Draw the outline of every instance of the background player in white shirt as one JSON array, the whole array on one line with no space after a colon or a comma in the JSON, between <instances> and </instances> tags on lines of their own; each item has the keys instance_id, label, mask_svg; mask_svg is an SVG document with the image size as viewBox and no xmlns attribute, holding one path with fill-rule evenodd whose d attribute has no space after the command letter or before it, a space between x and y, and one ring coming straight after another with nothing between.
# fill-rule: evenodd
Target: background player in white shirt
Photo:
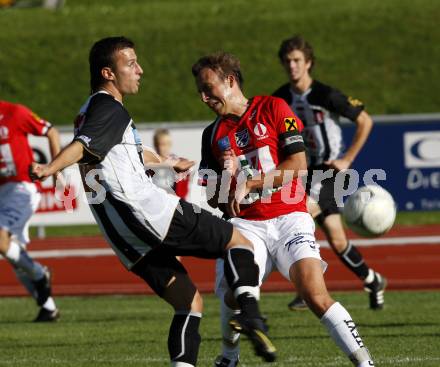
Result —
<instances>
[{"instance_id":1,"label":"background player in white shirt","mask_svg":"<svg viewBox=\"0 0 440 367\"><path fill-rule=\"evenodd\" d=\"M335 185L335 175L339 172L349 168L368 138L372 125L372 119L365 110L363 103L356 99L347 97L338 90L313 79L310 74L315 62L313 48L303 37L298 35L283 41L278 52L279 59L288 76L289 81L274 92L274 96L283 98L292 109L302 120L305 127L303 133L308 155L308 161L309 173L306 191L309 195L308 210L323 230L331 247L346 267L356 275L364 284L364 288L369 294L370 308L376 310L382 309L384 304L383 292L386 286L386 279L367 265L361 253L347 237L343 225L339 208L336 202L335 193L338 189ZM345 150L339 121L340 116L346 117L356 123L356 131L349 147ZM306 306L299 295L289 305L289 309L300 309ZM312 181L314 170L319 170L325 174L331 174L323 180Z\"/></svg>"}]
</instances>

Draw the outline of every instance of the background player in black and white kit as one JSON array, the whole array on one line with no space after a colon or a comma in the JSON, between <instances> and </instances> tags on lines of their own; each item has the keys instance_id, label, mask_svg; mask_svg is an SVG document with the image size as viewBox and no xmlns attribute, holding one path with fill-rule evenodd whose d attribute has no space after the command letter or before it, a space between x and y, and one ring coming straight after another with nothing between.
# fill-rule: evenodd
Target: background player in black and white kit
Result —
<instances>
[{"instance_id":1,"label":"background player in black and white kit","mask_svg":"<svg viewBox=\"0 0 440 367\"><path fill-rule=\"evenodd\" d=\"M242 313L240 321L244 331L250 338L257 353L267 360L275 360L275 349L267 336L258 306L258 268L254 261L252 244L228 223L202 210L195 211L193 206L157 187L145 173L142 143L132 119L122 103L124 95L137 93L142 70L137 60L133 42L123 37L109 37L96 42L90 51L91 95L81 109L75 123L75 138L49 165L33 164L32 174L34 178L43 179L74 163L79 162L84 186L92 212L103 234L125 267L146 281L154 291L172 306L175 312L169 333L168 346L172 367L195 367L201 338L198 331L203 307L202 298L181 263L176 260L176 255L210 258L225 257L225 273ZM173 167L178 171L184 171L190 168L195 162L179 159Z\"/></svg>"},{"instance_id":2,"label":"background player in black and white kit","mask_svg":"<svg viewBox=\"0 0 440 367\"><path fill-rule=\"evenodd\" d=\"M372 125L372 120L364 108L363 102L346 96L336 89L313 79L310 74L315 62L312 46L301 36L297 35L283 41L278 52L279 59L289 78L289 82L283 85L272 94L284 99L304 123L303 135L308 155L308 164L309 172L306 190L309 195L308 210L322 228L330 245L341 260L354 274L363 281L365 290L369 293L370 309L381 309L385 303L383 295L386 284L386 279L378 273L369 268L360 252L348 239L345 233L339 209L335 199L335 175L339 172L349 168L368 138ZM351 143L345 151L339 121L340 115L356 122L356 131ZM297 296L289 305L289 309L297 309L306 307L305 303ZM329 174L329 178L315 182L316 178L312 181L313 173L317 170Z\"/></svg>"}]
</instances>

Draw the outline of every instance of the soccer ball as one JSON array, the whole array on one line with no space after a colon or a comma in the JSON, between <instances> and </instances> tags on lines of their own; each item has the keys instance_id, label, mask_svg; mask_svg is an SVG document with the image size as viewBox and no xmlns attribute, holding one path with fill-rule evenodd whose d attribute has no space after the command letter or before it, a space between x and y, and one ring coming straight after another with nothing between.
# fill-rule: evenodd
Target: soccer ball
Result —
<instances>
[{"instance_id":1,"label":"soccer ball","mask_svg":"<svg viewBox=\"0 0 440 367\"><path fill-rule=\"evenodd\" d=\"M368 185L360 188L347 199L344 206L343 215L348 227L358 234L365 237L377 237L387 232L393 226L396 215L396 205L390 193L380 186L374 185Z\"/></svg>"}]
</instances>

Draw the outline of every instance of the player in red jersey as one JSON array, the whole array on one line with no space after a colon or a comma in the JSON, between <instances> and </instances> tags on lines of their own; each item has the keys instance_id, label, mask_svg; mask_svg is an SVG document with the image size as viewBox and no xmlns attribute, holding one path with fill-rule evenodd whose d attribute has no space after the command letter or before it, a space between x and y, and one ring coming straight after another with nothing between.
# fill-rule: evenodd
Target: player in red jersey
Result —
<instances>
[{"instance_id":1,"label":"player in red jersey","mask_svg":"<svg viewBox=\"0 0 440 367\"><path fill-rule=\"evenodd\" d=\"M321 259L318 245L315 240L313 219L307 212L303 186L298 177L307 170L304 143L301 135L302 123L283 100L275 97L259 96L249 99L244 96L242 89L243 82L239 60L232 55L223 52L202 57L193 65L192 70L202 101L218 115L216 121L205 129L202 139L202 157L200 172L201 181L207 185L210 205L221 209L231 217L230 221L254 244L255 260L259 267L259 279L260 285L275 266L290 281L294 283L299 293L327 329L334 341L356 366L361 367L374 365L350 315L342 305L331 298L325 286L322 270L327 266ZM223 343L222 354L215 362L215 366L229 367L238 365L238 332L243 331L235 324L240 315L233 316L236 308L232 301L219 265L217 271L216 292L222 301L222 325Z\"/></svg>"},{"instance_id":2,"label":"player in red jersey","mask_svg":"<svg viewBox=\"0 0 440 367\"><path fill-rule=\"evenodd\" d=\"M27 139L28 135L44 136L48 138L52 157L60 151L59 135L57 130L48 122L42 119L24 106L0 100L0 252L12 265L18 278L40 306L40 311L34 321L55 321L59 316L59 312L51 296L50 273L47 268L32 259L26 251L26 247L29 240L28 227L30 218L37 208L40 200L39 186L32 182L29 176L29 171L33 158L33 153Z\"/></svg>"}]
</instances>

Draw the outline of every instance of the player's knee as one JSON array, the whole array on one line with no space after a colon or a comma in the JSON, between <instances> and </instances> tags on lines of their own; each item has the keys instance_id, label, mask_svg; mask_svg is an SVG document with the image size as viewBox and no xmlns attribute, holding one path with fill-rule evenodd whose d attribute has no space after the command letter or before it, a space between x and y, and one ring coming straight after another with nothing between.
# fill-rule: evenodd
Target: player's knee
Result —
<instances>
[{"instance_id":1,"label":"player's knee","mask_svg":"<svg viewBox=\"0 0 440 367\"><path fill-rule=\"evenodd\" d=\"M197 291L194 296L191 305L191 312L202 313L203 311L204 304L203 303L203 299L200 293Z\"/></svg>"},{"instance_id":2,"label":"player's knee","mask_svg":"<svg viewBox=\"0 0 440 367\"><path fill-rule=\"evenodd\" d=\"M344 231L329 229L327 229L327 238L331 247L335 250L338 254L341 253L347 248L348 242L347 238Z\"/></svg>"},{"instance_id":3,"label":"player's knee","mask_svg":"<svg viewBox=\"0 0 440 367\"><path fill-rule=\"evenodd\" d=\"M258 265L254 262L254 253L246 248L239 247L228 250L226 255L224 265L224 273L228 283L229 288L233 291L235 297L239 294L245 292L255 292L254 296L258 299L259 297L258 291L259 271Z\"/></svg>"},{"instance_id":4,"label":"player's knee","mask_svg":"<svg viewBox=\"0 0 440 367\"><path fill-rule=\"evenodd\" d=\"M321 318L325 313L331 306L335 302L330 296L327 292L314 293L312 292L305 291L302 293L302 297L312 311L317 317Z\"/></svg>"},{"instance_id":5,"label":"player's knee","mask_svg":"<svg viewBox=\"0 0 440 367\"><path fill-rule=\"evenodd\" d=\"M253 250L253 246L252 242L247 239L240 231L235 228L234 227L232 237L230 241L226 246L226 250L228 250L232 248L240 246L241 247L248 248L252 250Z\"/></svg>"},{"instance_id":6,"label":"player's knee","mask_svg":"<svg viewBox=\"0 0 440 367\"><path fill-rule=\"evenodd\" d=\"M0 229L0 254L5 255L9 248L10 242L10 235L8 231L4 229Z\"/></svg>"},{"instance_id":7,"label":"player's knee","mask_svg":"<svg viewBox=\"0 0 440 367\"><path fill-rule=\"evenodd\" d=\"M203 304L201 296L196 287L191 280L187 274L177 273L173 277L170 282L164 290L164 291L160 293L160 296L167 302L176 310L185 310L189 312L193 308L200 308L197 312L201 311Z\"/></svg>"},{"instance_id":8,"label":"player's knee","mask_svg":"<svg viewBox=\"0 0 440 367\"><path fill-rule=\"evenodd\" d=\"M348 244L348 242L346 238L340 238L336 237L336 238L329 239L329 243L336 253L339 254L343 253L347 248Z\"/></svg>"}]
</instances>

